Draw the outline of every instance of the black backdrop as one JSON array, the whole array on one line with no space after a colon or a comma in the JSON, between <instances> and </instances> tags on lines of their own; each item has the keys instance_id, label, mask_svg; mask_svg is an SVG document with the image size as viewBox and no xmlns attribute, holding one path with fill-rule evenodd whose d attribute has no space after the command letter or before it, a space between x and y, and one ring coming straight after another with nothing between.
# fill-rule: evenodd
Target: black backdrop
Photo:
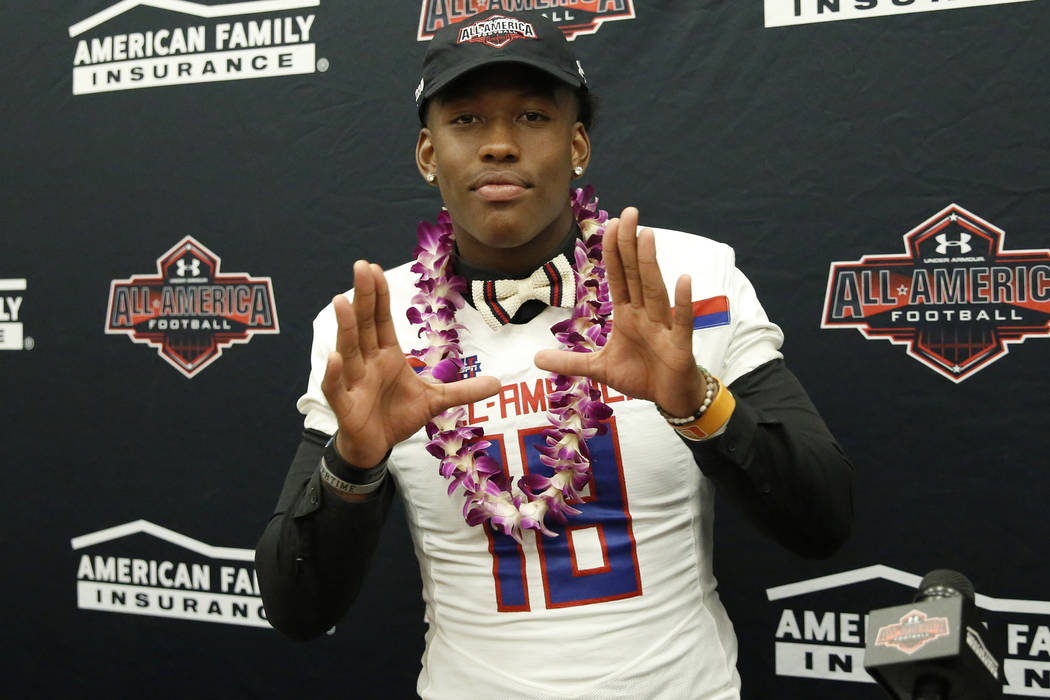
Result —
<instances>
[{"instance_id":1,"label":"black backdrop","mask_svg":"<svg viewBox=\"0 0 1050 700\"><path fill-rule=\"evenodd\" d=\"M404 524L396 511L360 602L330 636L302 646L260 624L254 592L236 578L272 508L302 425L293 403L305 387L312 316L348 283L351 261L363 256L390 267L407 259L418 219L432 217L439 203L415 170L412 155L417 127L411 96L425 44L416 38L429 2L146 3L95 1L4 3L0 50L3 65L0 314L4 510L5 696L404 697L413 694L423 634L418 574ZM738 628L745 697L881 697L875 685L861 685L855 615L908 600L917 575L936 567L956 568L973 578L1006 658L1011 693L1050 697L1050 567L1047 562L1046 304L1025 341L956 382L895 344L844 328L821 328L831 263L905 252L901 237L952 204L1005 233L1002 249L1046 251L1049 191L1050 7L1044 2L885 2L869 17L856 1L627 0L561 3L554 18L580 29L574 46L602 100L588 178L609 210L636 204L648 223L707 235L732 244L771 316L786 330L785 353L856 465L857 527L847 547L826 562L801 561L761 539L723 502L716 527L721 594ZM271 284L280 333L233 329L242 340L188 377L156 348L107 331L111 282L158 275L157 260L188 235L221 258L221 274L243 273ZM240 48L214 45L219 25L310 17L309 34L285 31L279 46L248 46L236 79L209 82L204 53ZM207 45L184 55L121 57L122 34L170 52L176 28L203 27ZM166 61L171 83L181 61L189 66L183 83L140 88L134 63L147 75ZM74 94L73 73L78 70L112 89ZM174 577L181 562L189 574L207 569L206 586ZM969 324L993 340L1004 324ZM799 15L792 26L772 26L777 12Z\"/></svg>"}]
</instances>

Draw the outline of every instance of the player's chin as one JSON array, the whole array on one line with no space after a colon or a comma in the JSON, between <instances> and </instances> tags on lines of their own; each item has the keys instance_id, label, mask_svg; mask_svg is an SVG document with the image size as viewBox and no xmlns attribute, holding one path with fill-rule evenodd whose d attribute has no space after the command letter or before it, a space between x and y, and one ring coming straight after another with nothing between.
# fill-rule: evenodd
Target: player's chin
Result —
<instances>
[{"instance_id":1,"label":"player's chin","mask_svg":"<svg viewBox=\"0 0 1050 700\"><path fill-rule=\"evenodd\" d=\"M477 236L481 242L489 247L499 249L513 249L529 243L537 234L535 227L536 217L518 207L505 207L501 209L495 209L487 211L477 232Z\"/></svg>"}]
</instances>

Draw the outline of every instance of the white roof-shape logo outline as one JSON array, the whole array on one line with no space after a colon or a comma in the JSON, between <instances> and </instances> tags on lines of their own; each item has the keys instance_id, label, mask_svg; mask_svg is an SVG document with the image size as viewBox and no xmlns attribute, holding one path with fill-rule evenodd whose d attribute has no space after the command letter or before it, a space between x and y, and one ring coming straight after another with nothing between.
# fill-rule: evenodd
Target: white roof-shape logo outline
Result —
<instances>
[{"instance_id":1,"label":"white roof-shape logo outline","mask_svg":"<svg viewBox=\"0 0 1050 700\"><path fill-rule=\"evenodd\" d=\"M250 549L213 546L143 519L134 521L89 533L71 539L71 548L76 550L140 533L151 535L162 540L210 558L253 562L254 558L254 550Z\"/></svg>"},{"instance_id":2,"label":"white roof-shape logo outline","mask_svg":"<svg viewBox=\"0 0 1050 700\"><path fill-rule=\"evenodd\" d=\"M878 564L765 589L768 600L773 601L880 579L900 584L914 590L921 582L921 577L889 566ZM977 593L976 598L976 605L986 611L1050 615L1050 601L1045 601L997 598Z\"/></svg>"},{"instance_id":3,"label":"white roof-shape logo outline","mask_svg":"<svg viewBox=\"0 0 1050 700\"><path fill-rule=\"evenodd\" d=\"M121 0L121 1L70 26L68 31L71 39L139 6L147 6L205 18L211 18L279 11L320 6L320 0L254 0L214 5L207 5L187 0Z\"/></svg>"}]
</instances>

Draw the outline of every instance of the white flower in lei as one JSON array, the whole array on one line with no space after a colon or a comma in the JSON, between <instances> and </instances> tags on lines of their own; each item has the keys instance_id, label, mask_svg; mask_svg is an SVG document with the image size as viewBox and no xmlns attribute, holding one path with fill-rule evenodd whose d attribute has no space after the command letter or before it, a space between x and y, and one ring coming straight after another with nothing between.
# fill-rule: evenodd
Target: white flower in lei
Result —
<instances>
[{"instance_id":1,"label":"white flower in lei","mask_svg":"<svg viewBox=\"0 0 1050 700\"><path fill-rule=\"evenodd\" d=\"M427 450L440 460L439 473L452 480L447 491L450 495L461 485L465 493L464 516L467 523L475 526L488 520L520 544L524 530L537 530L549 536L557 535L543 524L547 515L562 523L579 511L571 506L582 501L579 491L589 480L591 463L587 439L608 429L603 421L612 415L612 409L602 401L598 384L589 378L551 374L555 390L548 398L548 419L553 426L543 432L544 443L537 448L542 463L554 470L550 478L535 473L519 478L516 489L495 460L484 452L491 443L480 439L484 430L468 425L465 405L448 409L427 424ZM455 320L456 311L464 306L465 281L451 270L454 233L447 210L440 213L436 223L420 222L413 271L418 274L417 292L407 313L410 322L420 327L419 333L427 349L411 351L427 365L419 374L434 381L449 382L460 380L461 358L459 334L466 329ZM602 238L608 214L597 209L597 200L590 186L572 192L571 205L582 236L575 247L576 304L571 317L552 326L551 331L564 348L576 352L594 352L604 345L611 327L611 304L602 256Z\"/></svg>"}]
</instances>

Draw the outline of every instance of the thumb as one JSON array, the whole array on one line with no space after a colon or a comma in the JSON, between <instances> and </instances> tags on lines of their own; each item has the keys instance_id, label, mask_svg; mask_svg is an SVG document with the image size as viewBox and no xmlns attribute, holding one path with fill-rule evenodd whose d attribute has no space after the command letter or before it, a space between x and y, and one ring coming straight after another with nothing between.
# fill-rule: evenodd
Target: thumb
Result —
<instances>
[{"instance_id":1,"label":"thumb","mask_svg":"<svg viewBox=\"0 0 1050 700\"><path fill-rule=\"evenodd\" d=\"M439 392L436 400L438 413L455 406L470 404L499 393L501 385L497 378L490 376L480 376L445 384L438 385Z\"/></svg>"},{"instance_id":2,"label":"thumb","mask_svg":"<svg viewBox=\"0 0 1050 700\"><path fill-rule=\"evenodd\" d=\"M585 376L597 379L594 374L594 353L581 353L566 351L545 349L537 352L534 358L535 365L540 369L564 375L575 376Z\"/></svg>"}]
</instances>

